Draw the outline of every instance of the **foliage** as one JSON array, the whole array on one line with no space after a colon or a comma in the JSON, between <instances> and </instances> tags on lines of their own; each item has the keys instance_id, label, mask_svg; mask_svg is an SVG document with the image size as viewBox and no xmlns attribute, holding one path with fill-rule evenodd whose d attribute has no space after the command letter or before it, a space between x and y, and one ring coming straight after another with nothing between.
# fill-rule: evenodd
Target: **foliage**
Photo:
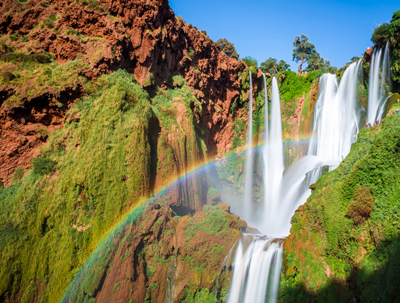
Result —
<instances>
[{"instance_id":1,"label":"foliage","mask_svg":"<svg viewBox=\"0 0 400 303\"><path fill-rule=\"evenodd\" d=\"M195 53L194 49L191 47L190 46L187 50L187 55L191 58L193 58Z\"/></svg>"},{"instance_id":2,"label":"foliage","mask_svg":"<svg viewBox=\"0 0 400 303\"><path fill-rule=\"evenodd\" d=\"M292 71L288 71L283 73L285 75L285 79L280 81L280 94L281 100L284 100L281 105L284 117L288 117L293 116L297 107L297 98L299 98L311 91L311 89L315 81L322 75L322 71L313 71L308 73L306 77L300 76Z\"/></svg>"},{"instance_id":3,"label":"foliage","mask_svg":"<svg viewBox=\"0 0 400 303\"><path fill-rule=\"evenodd\" d=\"M309 42L308 43L308 38L306 35L302 34L301 36L296 36L294 41L293 43L293 47L295 47L293 51L293 59L296 63L300 62L300 64L298 68L298 72L301 73L303 64L307 63L312 59L313 59L317 52L315 48L315 45Z\"/></svg>"},{"instance_id":4,"label":"foliage","mask_svg":"<svg viewBox=\"0 0 400 303\"><path fill-rule=\"evenodd\" d=\"M290 70L290 66L286 61L282 60L281 59L278 63L277 59L270 57L265 61L261 63L260 68L264 73L269 73L272 75L285 71Z\"/></svg>"},{"instance_id":5,"label":"foliage","mask_svg":"<svg viewBox=\"0 0 400 303\"><path fill-rule=\"evenodd\" d=\"M215 298L214 293L209 291L209 289L204 288L197 292L196 293L194 296L186 289L187 293L185 299L182 301L180 302L185 303L214 303L218 301Z\"/></svg>"},{"instance_id":6,"label":"foliage","mask_svg":"<svg viewBox=\"0 0 400 303\"><path fill-rule=\"evenodd\" d=\"M394 91L400 92L400 54L398 50L400 49L400 11L398 11L393 14L392 19L389 23L385 23L381 25L377 26L372 35L371 40L375 45L375 47L386 47L386 43L389 41L390 42L391 56L391 73L392 79L394 83Z\"/></svg>"},{"instance_id":7,"label":"foliage","mask_svg":"<svg viewBox=\"0 0 400 303\"><path fill-rule=\"evenodd\" d=\"M39 54L35 54L27 55L23 53L12 52L8 52L8 53L1 55L0 58L1 61L15 63L31 63L33 62L45 64L54 61L53 57L50 53L44 52Z\"/></svg>"},{"instance_id":8,"label":"foliage","mask_svg":"<svg viewBox=\"0 0 400 303\"><path fill-rule=\"evenodd\" d=\"M99 0L74 0L77 2L75 3L81 4L79 3L83 4L87 6L91 9L96 11L100 13L105 13L106 11L101 5L98 1Z\"/></svg>"},{"instance_id":9,"label":"foliage","mask_svg":"<svg viewBox=\"0 0 400 303\"><path fill-rule=\"evenodd\" d=\"M219 51L223 52L227 55L232 58L237 59L239 58L239 55L236 50L233 43L230 42L225 38L221 39L219 39L215 44Z\"/></svg>"},{"instance_id":10,"label":"foliage","mask_svg":"<svg viewBox=\"0 0 400 303\"><path fill-rule=\"evenodd\" d=\"M355 190L354 196L354 200L349 204L346 212L346 216L351 217L356 224L362 224L367 217L368 219L373 208L374 198L370 188L365 188L358 185Z\"/></svg>"},{"instance_id":11,"label":"foliage","mask_svg":"<svg viewBox=\"0 0 400 303\"><path fill-rule=\"evenodd\" d=\"M393 290L399 288L398 258L395 253L399 248L400 216L398 202L400 198L400 181L399 177L400 161L398 154L400 146L400 116L394 115L385 118L383 125L370 129L362 129L349 154L338 168L321 177L315 185L312 194L303 208L294 215L291 235L285 242L285 267L281 282L280 301L291 302L305 301L310 302L331 302L348 301L352 298L360 302L390 302L398 300L398 293L394 294ZM397 269L391 271L391 265Z\"/></svg>"},{"instance_id":12,"label":"foliage","mask_svg":"<svg viewBox=\"0 0 400 303\"><path fill-rule=\"evenodd\" d=\"M326 68L331 66L329 61L321 57L319 53L313 53L308 61L308 65L306 69L304 70L309 71L314 71L320 69Z\"/></svg>"},{"instance_id":13,"label":"foliage","mask_svg":"<svg viewBox=\"0 0 400 303\"><path fill-rule=\"evenodd\" d=\"M371 39L374 43L379 45L384 46L388 40L389 40L390 36L391 25L389 23L385 23L381 25L378 25L376 29L374 31Z\"/></svg>"},{"instance_id":14,"label":"foliage","mask_svg":"<svg viewBox=\"0 0 400 303\"><path fill-rule=\"evenodd\" d=\"M33 171L34 174L41 176L48 174L50 174L54 171L55 165L54 161L46 157L37 157L32 159Z\"/></svg>"},{"instance_id":15,"label":"foliage","mask_svg":"<svg viewBox=\"0 0 400 303\"><path fill-rule=\"evenodd\" d=\"M355 56L354 56L350 59L352 63L356 62L360 59L362 58Z\"/></svg>"},{"instance_id":16,"label":"foliage","mask_svg":"<svg viewBox=\"0 0 400 303\"><path fill-rule=\"evenodd\" d=\"M247 56L241 59L247 66L251 68L252 67L253 67L257 68L258 64L256 59L250 56Z\"/></svg>"},{"instance_id":17,"label":"foliage","mask_svg":"<svg viewBox=\"0 0 400 303\"><path fill-rule=\"evenodd\" d=\"M39 26L42 28L46 27L51 29L54 28L55 24L56 16L54 13L51 13L48 18L44 20L42 24Z\"/></svg>"},{"instance_id":18,"label":"foliage","mask_svg":"<svg viewBox=\"0 0 400 303\"><path fill-rule=\"evenodd\" d=\"M46 91L51 92L56 99L64 88L75 90L83 86L86 81L82 74L88 67L86 62L79 60L71 61L61 64L54 62L51 54L45 53L28 55L21 53L7 53L0 56L0 66L4 72L13 72L13 77L8 79L4 78L0 78L0 84L12 85L15 93L5 100L5 103L14 104L19 104L24 101L28 101L42 94Z\"/></svg>"},{"instance_id":19,"label":"foliage","mask_svg":"<svg viewBox=\"0 0 400 303\"><path fill-rule=\"evenodd\" d=\"M14 51L13 47L9 45L4 43L0 43L0 54L6 54L4 53L14 52Z\"/></svg>"},{"instance_id":20,"label":"foliage","mask_svg":"<svg viewBox=\"0 0 400 303\"><path fill-rule=\"evenodd\" d=\"M124 71L119 71L113 74L99 78L87 84L86 97L76 103L69 111L68 115L77 115L81 118L79 123L72 121L50 135L48 143L40 150L40 157L33 160L33 171L27 174L19 184L0 189L0 202L2 206L0 217L0 266L0 297L9 292L28 291L28 285L33 281L44 282L45 288L41 288L39 301L57 302L69 282L102 236L126 211L131 205L137 203L140 197L148 194L150 153L147 133L149 120L153 116L148 94L139 87L133 77ZM72 225L91 226L87 231L80 232ZM56 162L58 175L55 179L49 175L54 168ZM68 147L59 149L63 145ZM141 163L140 167L134 163Z\"/></svg>"}]
</instances>

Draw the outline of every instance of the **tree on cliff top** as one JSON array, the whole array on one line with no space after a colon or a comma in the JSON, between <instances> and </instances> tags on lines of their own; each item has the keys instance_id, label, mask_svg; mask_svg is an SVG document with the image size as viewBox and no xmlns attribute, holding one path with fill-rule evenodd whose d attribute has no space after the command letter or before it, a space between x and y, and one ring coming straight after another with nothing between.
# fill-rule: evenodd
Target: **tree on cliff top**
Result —
<instances>
[{"instance_id":1,"label":"tree on cliff top","mask_svg":"<svg viewBox=\"0 0 400 303\"><path fill-rule=\"evenodd\" d=\"M304 70L308 71L312 71L328 67L332 66L331 65L329 61L322 57L321 57L319 53L314 53L316 54L312 54L308 61L308 65L306 69Z\"/></svg>"},{"instance_id":2,"label":"tree on cliff top","mask_svg":"<svg viewBox=\"0 0 400 303\"><path fill-rule=\"evenodd\" d=\"M239 55L236 50L233 43L229 42L228 40L224 38L225 39L219 39L215 44L219 51L223 52L230 57L236 59L236 61L239 57Z\"/></svg>"},{"instance_id":3,"label":"tree on cliff top","mask_svg":"<svg viewBox=\"0 0 400 303\"><path fill-rule=\"evenodd\" d=\"M290 66L286 61L282 60L281 60L278 62L276 58L269 57L266 61L265 61L261 63L260 68L264 73L270 73L271 75L284 71L290 70Z\"/></svg>"},{"instance_id":4,"label":"tree on cliff top","mask_svg":"<svg viewBox=\"0 0 400 303\"><path fill-rule=\"evenodd\" d=\"M317 52L315 48L315 45L309 42L308 43L308 38L306 35L302 34L301 36L296 36L293 45L295 48L293 51L293 59L296 63L300 62L300 64L298 68L298 72L301 73L302 71L303 64L308 63L311 59L315 58L315 54L317 54Z\"/></svg>"}]
</instances>

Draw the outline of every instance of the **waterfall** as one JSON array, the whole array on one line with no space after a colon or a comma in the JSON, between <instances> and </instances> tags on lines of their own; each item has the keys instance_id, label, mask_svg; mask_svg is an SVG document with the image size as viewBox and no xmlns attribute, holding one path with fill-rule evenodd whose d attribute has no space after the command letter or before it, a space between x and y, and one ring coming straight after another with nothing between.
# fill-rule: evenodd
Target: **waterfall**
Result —
<instances>
[{"instance_id":1,"label":"waterfall","mask_svg":"<svg viewBox=\"0 0 400 303\"><path fill-rule=\"evenodd\" d=\"M347 68L342 77L342 80L339 86L336 76L331 74L325 74L320 79L319 89L320 93L314 111L314 120L313 133L308 151L308 155L314 155L326 161L336 162L336 167L350 151L351 145L356 141L361 116L357 106L357 93L358 75L362 66L361 59L358 63L354 63Z\"/></svg>"},{"instance_id":2,"label":"waterfall","mask_svg":"<svg viewBox=\"0 0 400 303\"><path fill-rule=\"evenodd\" d=\"M264 218L257 228L269 236L243 234L232 249L235 253L230 252L230 257L234 255L232 282L228 303L245 302L253 303L262 302L277 302L284 239L290 232L290 221L296 209L305 202L311 193L309 186L317 181L321 175L323 166L330 170L336 168L349 152L352 144L356 139L359 128L361 107L357 103L357 93L358 77L362 65L360 61L349 66L344 73L340 85L335 75L325 74L320 79L319 96L314 110L313 133L307 155L296 162L283 174L284 167L282 141L282 131L279 93L276 78L272 82L272 94L271 123L268 129L268 110L266 101L265 118L265 142L263 152L264 165L263 169L264 193ZM252 169L252 150L246 161L246 182L253 180L248 176L248 167ZM251 203L251 193L252 183L246 183L246 192L245 203ZM249 132L252 130L249 124Z\"/></svg>"},{"instance_id":3,"label":"waterfall","mask_svg":"<svg viewBox=\"0 0 400 303\"><path fill-rule=\"evenodd\" d=\"M245 176L244 195L245 199L244 218L245 220L250 221L252 217L252 201L253 179L253 132L252 119L253 105L252 107L253 99L252 76L251 71L249 71L250 79L250 91L249 102L248 125L248 144L246 153L245 170Z\"/></svg>"},{"instance_id":4,"label":"waterfall","mask_svg":"<svg viewBox=\"0 0 400 303\"><path fill-rule=\"evenodd\" d=\"M264 92L265 96L264 101L265 112L264 123L264 146L262 155L264 167L263 165L263 175L264 197L264 209L266 209L267 201L268 200L267 193L269 192L270 188L269 179L268 170L268 164L269 162L268 157L269 153L268 149L269 135L269 126L268 128L269 121L268 116L269 118L268 109L268 93L267 88L266 77L264 73L263 72Z\"/></svg>"},{"instance_id":5,"label":"waterfall","mask_svg":"<svg viewBox=\"0 0 400 303\"><path fill-rule=\"evenodd\" d=\"M269 129L268 126L268 119L265 120L266 128L269 132L264 147L264 176L263 174L264 183L268 181L268 185L264 192L264 226L262 229L267 235L275 235L276 225L279 219L276 215L279 210L280 197L279 197L281 181L284 168L283 152L282 131L281 114L279 90L276 78L272 78L271 111L271 124Z\"/></svg>"},{"instance_id":6,"label":"waterfall","mask_svg":"<svg viewBox=\"0 0 400 303\"><path fill-rule=\"evenodd\" d=\"M375 48L372 56L370 70L369 81L368 100L367 123L373 123L382 118L390 89L390 60L389 41L388 41L384 50L384 51L380 48Z\"/></svg>"},{"instance_id":7,"label":"waterfall","mask_svg":"<svg viewBox=\"0 0 400 303\"><path fill-rule=\"evenodd\" d=\"M278 239L269 238L265 236L245 234L239 238L234 263L233 265L235 269L232 280L231 291L227 301L228 303L245 302L265 302L266 298L270 302L276 302L278 293L279 279L282 261L282 250L283 241Z\"/></svg>"}]
</instances>

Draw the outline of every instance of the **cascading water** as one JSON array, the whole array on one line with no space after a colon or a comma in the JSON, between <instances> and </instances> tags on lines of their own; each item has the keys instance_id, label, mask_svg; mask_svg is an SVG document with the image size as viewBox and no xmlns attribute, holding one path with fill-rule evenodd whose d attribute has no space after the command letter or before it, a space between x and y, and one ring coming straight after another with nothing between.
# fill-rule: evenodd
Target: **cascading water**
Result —
<instances>
[{"instance_id":1,"label":"cascading water","mask_svg":"<svg viewBox=\"0 0 400 303\"><path fill-rule=\"evenodd\" d=\"M276 302L277 299L284 238L290 233L290 221L296 209L305 202L311 193L309 185L316 182L321 175L322 167L327 166L332 169L337 167L350 150L351 144L355 141L359 129L360 111L356 96L358 75L361 67L361 62L350 65L346 70L339 85L335 75L327 74L323 75L320 80L320 92L314 112L313 134L307 155L299 160L282 176L284 168L283 159L282 132L279 93L277 83L273 78L272 91L271 124L268 129L268 111L266 107L265 128L265 144L263 152L264 166L263 172L264 186L264 221L256 227L270 236L244 234L238 241L236 246L232 250L236 250L233 262L233 272L231 288L228 303L245 302ZM251 190L250 195L245 197L246 207L252 204ZM246 188L252 188L252 184L246 184ZM251 179L246 177L246 182Z\"/></svg>"},{"instance_id":2,"label":"cascading water","mask_svg":"<svg viewBox=\"0 0 400 303\"><path fill-rule=\"evenodd\" d=\"M263 232L269 235L276 235L276 224L279 219L276 215L279 208L279 202L280 200L279 193L284 167L283 152L282 131L281 114L279 90L276 78L273 78L272 83L271 106L271 123L263 152L264 154L264 170L263 178L268 181L268 186L266 190L264 190L264 226L261 228ZM268 129L268 119L265 119L265 129Z\"/></svg>"},{"instance_id":3,"label":"cascading water","mask_svg":"<svg viewBox=\"0 0 400 303\"><path fill-rule=\"evenodd\" d=\"M336 76L331 74L325 74L320 79L319 88L320 92L314 111L314 122L313 133L308 152L308 155L314 155L325 161L329 161L336 162L337 166L346 155L350 152L351 144L355 142L359 130L360 116L359 107L357 107L357 83L358 75L362 66L362 60L349 66L343 75L342 80L339 87Z\"/></svg>"},{"instance_id":4,"label":"cascading water","mask_svg":"<svg viewBox=\"0 0 400 303\"><path fill-rule=\"evenodd\" d=\"M253 178L253 142L252 144L253 138L252 113L253 109L252 102L253 104L252 93L252 76L251 71L249 71L250 79L250 96L249 103L248 126L248 144L246 153L245 172L245 189L244 187L245 207L244 217L246 221L251 221L252 211L252 200Z\"/></svg>"},{"instance_id":5,"label":"cascading water","mask_svg":"<svg viewBox=\"0 0 400 303\"><path fill-rule=\"evenodd\" d=\"M232 279L231 291L227 303L246 302L263 302L267 299L268 302L275 302L278 294L279 279L282 260L282 250L283 240L279 239L270 238L266 236L245 234L240 237L237 245L235 257L233 265L235 270Z\"/></svg>"},{"instance_id":6,"label":"cascading water","mask_svg":"<svg viewBox=\"0 0 400 303\"><path fill-rule=\"evenodd\" d=\"M390 62L389 41L388 41L384 50L380 48L376 48L373 53L371 60L369 83L368 97L368 101L367 122L372 123L382 118L390 89Z\"/></svg>"},{"instance_id":7,"label":"cascading water","mask_svg":"<svg viewBox=\"0 0 400 303\"><path fill-rule=\"evenodd\" d=\"M265 302L266 298L269 302L276 302L278 291L281 264L282 262L283 240L269 236L244 234L240 239L236 250L234 264L234 273L232 279L231 291L228 300L229 303L242 302ZM282 178L284 168L280 101L278 85L274 77L272 81L272 89L271 124L269 128L267 92L265 77L264 78L265 100L265 115L263 161L264 165L263 169L264 191L264 220L259 225L260 230L270 235L275 235L279 217L276 217L276 213L279 212L279 190ZM246 207L252 204L251 196L245 198ZM248 159L246 159L246 175L247 173L247 167ZM246 177L246 181L251 178ZM248 187L252 188L252 184Z\"/></svg>"}]
</instances>

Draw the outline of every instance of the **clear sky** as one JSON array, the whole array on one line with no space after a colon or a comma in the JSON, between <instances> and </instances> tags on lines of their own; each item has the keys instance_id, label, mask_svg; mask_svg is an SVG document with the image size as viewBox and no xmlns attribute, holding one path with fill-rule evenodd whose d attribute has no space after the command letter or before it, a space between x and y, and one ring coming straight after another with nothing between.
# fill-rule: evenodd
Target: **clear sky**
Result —
<instances>
[{"instance_id":1,"label":"clear sky","mask_svg":"<svg viewBox=\"0 0 400 303\"><path fill-rule=\"evenodd\" d=\"M262 0L247 0L243 1L233 0L170 0L170 6L174 11L176 16L181 16L187 23L191 23L200 30L205 30L210 38L216 41L220 38L226 38L234 44L241 58L251 56L257 59L259 64L270 57L284 60L291 64L292 70L297 71L297 65L292 59L293 48L292 44L296 35L307 34L310 42L315 44L317 50L321 56L330 61L333 66L340 67L346 64L354 56L360 57L365 50L372 45L371 38L373 28L378 24L390 22L393 13L400 9L400 1L384 0L335 0L327 1L305 0L301 1L285 0L278 1Z\"/></svg>"}]
</instances>

